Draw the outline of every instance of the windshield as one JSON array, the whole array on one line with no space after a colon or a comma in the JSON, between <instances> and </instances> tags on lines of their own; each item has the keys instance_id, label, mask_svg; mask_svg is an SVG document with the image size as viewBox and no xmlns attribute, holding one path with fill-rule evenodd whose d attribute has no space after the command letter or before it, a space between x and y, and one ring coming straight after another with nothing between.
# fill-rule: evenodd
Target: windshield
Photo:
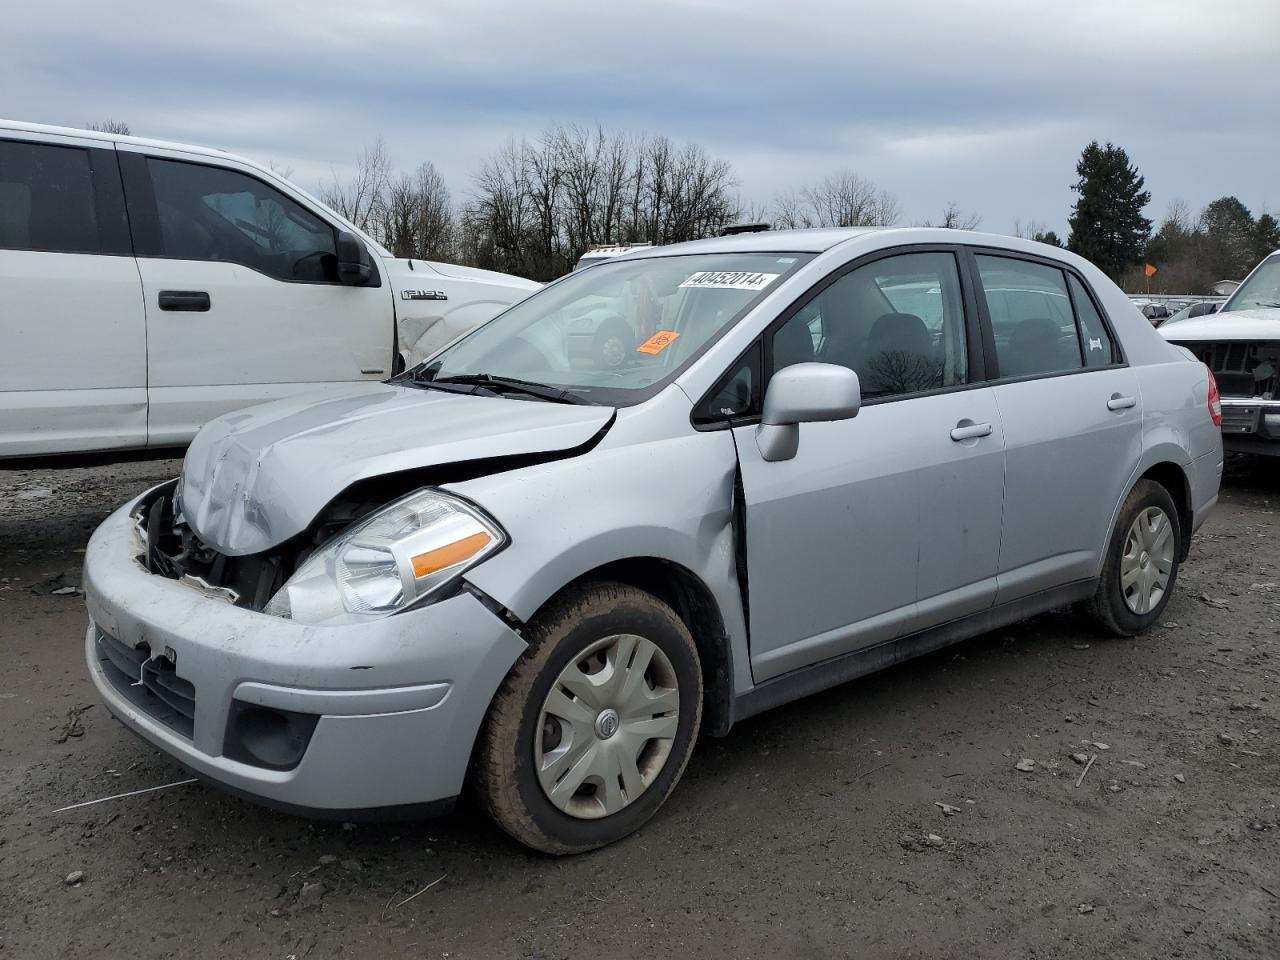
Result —
<instances>
[{"instance_id":1,"label":"windshield","mask_svg":"<svg viewBox=\"0 0 1280 960\"><path fill-rule=\"evenodd\" d=\"M650 397L671 381L703 348L722 334L785 277L812 257L799 254L740 253L658 257L601 263L587 270L574 273L509 309L413 371L413 379L426 383L481 375L554 387L594 404L629 405Z\"/></svg>"},{"instance_id":2,"label":"windshield","mask_svg":"<svg viewBox=\"0 0 1280 960\"><path fill-rule=\"evenodd\" d=\"M1219 312L1262 308L1273 308L1280 307L1280 254L1274 254L1262 262L1246 279Z\"/></svg>"}]
</instances>

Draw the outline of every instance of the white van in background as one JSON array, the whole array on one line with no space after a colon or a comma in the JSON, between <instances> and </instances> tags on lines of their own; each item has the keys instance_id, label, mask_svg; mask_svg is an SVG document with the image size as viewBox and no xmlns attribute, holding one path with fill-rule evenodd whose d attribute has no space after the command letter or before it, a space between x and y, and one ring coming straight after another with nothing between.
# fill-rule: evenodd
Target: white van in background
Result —
<instances>
[{"instance_id":1,"label":"white van in background","mask_svg":"<svg viewBox=\"0 0 1280 960\"><path fill-rule=\"evenodd\" d=\"M216 150L110 134L0 120L0 458L184 446L204 422L237 408L335 384L384 380L406 363L412 365L537 288L538 284L505 274L398 258L319 201L259 164Z\"/></svg>"}]
</instances>

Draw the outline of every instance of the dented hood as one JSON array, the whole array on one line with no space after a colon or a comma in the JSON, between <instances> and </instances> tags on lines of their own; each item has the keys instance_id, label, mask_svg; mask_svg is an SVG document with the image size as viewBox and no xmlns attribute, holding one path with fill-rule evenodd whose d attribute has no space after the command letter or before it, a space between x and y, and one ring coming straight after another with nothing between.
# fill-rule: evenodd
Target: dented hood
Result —
<instances>
[{"instance_id":1,"label":"dented hood","mask_svg":"<svg viewBox=\"0 0 1280 960\"><path fill-rule=\"evenodd\" d=\"M1166 339L1178 343L1212 341L1271 341L1280 340L1280 309L1261 308L1257 309L1225 311L1162 325L1157 329Z\"/></svg>"},{"instance_id":2,"label":"dented hood","mask_svg":"<svg viewBox=\"0 0 1280 960\"><path fill-rule=\"evenodd\" d=\"M266 550L305 530L323 507L346 488L360 480L411 469L514 455L553 453L571 449L589 441L612 420L613 408L474 396L385 384L337 395L325 393L270 403L217 418L201 429L188 449L183 470L180 507L187 522L205 544L229 556L242 556Z\"/></svg>"}]
</instances>

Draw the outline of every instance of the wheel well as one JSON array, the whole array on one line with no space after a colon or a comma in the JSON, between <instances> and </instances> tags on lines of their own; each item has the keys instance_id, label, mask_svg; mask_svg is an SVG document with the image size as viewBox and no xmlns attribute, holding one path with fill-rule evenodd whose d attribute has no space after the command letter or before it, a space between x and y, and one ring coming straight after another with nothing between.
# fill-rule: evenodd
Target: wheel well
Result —
<instances>
[{"instance_id":1,"label":"wheel well","mask_svg":"<svg viewBox=\"0 0 1280 960\"><path fill-rule=\"evenodd\" d=\"M698 650L703 676L703 732L718 736L727 733L732 721L732 657L728 638L717 602L703 581L684 566L658 558L642 557L615 561L587 572L565 586L542 607L586 582L604 580L624 583L651 594L670 606L687 626Z\"/></svg>"},{"instance_id":2,"label":"wheel well","mask_svg":"<svg viewBox=\"0 0 1280 960\"><path fill-rule=\"evenodd\" d=\"M1150 467L1140 478L1150 480L1159 484L1167 491L1173 500L1178 513L1179 525L1182 534L1179 561L1185 561L1190 550L1192 516L1189 485L1184 471L1175 463L1166 461Z\"/></svg>"}]
</instances>

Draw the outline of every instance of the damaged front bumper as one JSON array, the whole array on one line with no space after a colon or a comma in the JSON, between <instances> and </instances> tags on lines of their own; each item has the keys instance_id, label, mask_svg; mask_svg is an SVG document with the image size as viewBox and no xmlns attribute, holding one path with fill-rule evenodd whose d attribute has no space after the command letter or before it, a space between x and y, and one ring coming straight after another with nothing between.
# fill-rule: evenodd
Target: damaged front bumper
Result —
<instances>
[{"instance_id":1,"label":"damaged front bumper","mask_svg":"<svg viewBox=\"0 0 1280 960\"><path fill-rule=\"evenodd\" d=\"M1221 400L1223 417L1222 425L1224 449L1235 452L1254 453L1280 456L1280 400L1223 396Z\"/></svg>"},{"instance_id":2,"label":"damaged front bumper","mask_svg":"<svg viewBox=\"0 0 1280 960\"><path fill-rule=\"evenodd\" d=\"M145 546L131 514L142 497L117 510L95 532L86 551L84 584L90 619L85 645L90 677L112 713L133 731L202 777L263 802L312 814L347 817L393 808L446 806L461 790L472 747L493 694L526 645L507 623L467 589L438 602L366 623L333 627L304 625L236 606L191 584L147 572L141 559Z\"/></svg>"}]
</instances>

